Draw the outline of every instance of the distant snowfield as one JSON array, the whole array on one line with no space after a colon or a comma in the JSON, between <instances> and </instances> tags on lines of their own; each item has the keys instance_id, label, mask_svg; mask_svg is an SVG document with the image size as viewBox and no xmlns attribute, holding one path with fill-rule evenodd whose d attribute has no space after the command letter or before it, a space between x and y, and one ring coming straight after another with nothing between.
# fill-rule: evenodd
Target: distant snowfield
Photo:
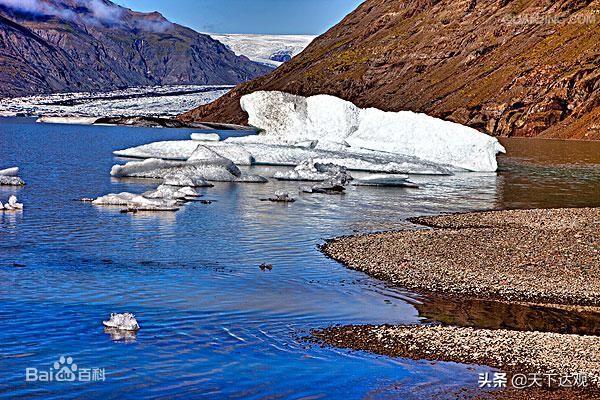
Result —
<instances>
[{"instance_id":1,"label":"distant snowfield","mask_svg":"<svg viewBox=\"0 0 600 400\"><path fill-rule=\"evenodd\" d=\"M305 35L273 35L251 34L208 34L213 38L219 41L227 46L238 55L244 55L253 61L274 67L278 67L284 62L295 56L301 52L314 40L315 36Z\"/></svg>"},{"instance_id":2,"label":"distant snowfield","mask_svg":"<svg viewBox=\"0 0 600 400\"><path fill-rule=\"evenodd\" d=\"M162 86L132 88L108 92L94 93L87 92L69 93L0 99L0 116L13 116L17 115L32 116L72 116L85 117L144 116L167 117L175 116L204 104L210 103L228 92L234 86L212 85L208 86L186 85Z\"/></svg>"}]
</instances>

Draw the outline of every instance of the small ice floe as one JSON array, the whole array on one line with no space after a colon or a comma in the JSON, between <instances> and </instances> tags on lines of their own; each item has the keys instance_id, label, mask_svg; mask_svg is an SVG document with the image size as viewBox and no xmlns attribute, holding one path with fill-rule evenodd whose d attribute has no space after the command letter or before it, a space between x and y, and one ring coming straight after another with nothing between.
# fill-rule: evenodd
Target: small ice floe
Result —
<instances>
[{"instance_id":1,"label":"small ice floe","mask_svg":"<svg viewBox=\"0 0 600 400\"><path fill-rule=\"evenodd\" d=\"M22 186L26 184L22 179L18 177L19 169L18 167L13 167L9 168L0 170L0 185L13 186Z\"/></svg>"},{"instance_id":2,"label":"small ice floe","mask_svg":"<svg viewBox=\"0 0 600 400\"><path fill-rule=\"evenodd\" d=\"M135 317L132 313L123 313L121 314L111 313L110 319L107 321L103 321L103 325L108 328L126 331L130 331L134 332L139 330L140 327Z\"/></svg>"},{"instance_id":3,"label":"small ice floe","mask_svg":"<svg viewBox=\"0 0 600 400\"><path fill-rule=\"evenodd\" d=\"M320 182L333 180L343 185L346 184L354 178L347 172L346 167L330 163L325 163L315 162L312 158L301 163L292 170L285 172L278 172L273 176L279 180L304 181L315 181Z\"/></svg>"},{"instance_id":4,"label":"small ice floe","mask_svg":"<svg viewBox=\"0 0 600 400\"><path fill-rule=\"evenodd\" d=\"M355 180L352 183L353 186L369 186L392 187L419 188L418 185L408 180L408 176L404 175L382 174L378 174Z\"/></svg>"},{"instance_id":5,"label":"small ice floe","mask_svg":"<svg viewBox=\"0 0 600 400\"><path fill-rule=\"evenodd\" d=\"M3 205L0 202L0 210L8 211L12 211L23 210L24 207L22 203L18 203L18 200L16 196L13 195L9 197L8 202Z\"/></svg>"},{"instance_id":6,"label":"small ice floe","mask_svg":"<svg viewBox=\"0 0 600 400\"><path fill-rule=\"evenodd\" d=\"M279 202L282 203L292 203L296 201L295 199L291 197L288 193L282 192L277 192L274 196L267 198L261 199L261 201Z\"/></svg>"},{"instance_id":7,"label":"small ice floe","mask_svg":"<svg viewBox=\"0 0 600 400\"><path fill-rule=\"evenodd\" d=\"M332 181L328 181L330 182L325 182L311 186L304 186L300 188L301 192L305 193L328 194L344 194L346 188L338 182Z\"/></svg>"},{"instance_id":8,"label":"small ice floe","mask_svg":"<svg viewBox=\"0 0 600 400\"><path fill-rule=\"evenodd\" d=\"M141 195L125 192L115 194L110 194L99 197L92 202L92 204L102 206L124 206L127 208L123 211L135 212L140 211L178 211L180 203L178 200L167 198L148 198L143 195Z\"/></svg>"},{"instance_id":9,"label":"small ice floe","mask_svg":"<svg viewBox=\"0 0 600 400\"><path fill-rule=\"evenodd\" d=\"M221 140L219 135L215 133L192 133L191 135L191 139L197 141L218 142Z\"/></svg>"}]
</instances>

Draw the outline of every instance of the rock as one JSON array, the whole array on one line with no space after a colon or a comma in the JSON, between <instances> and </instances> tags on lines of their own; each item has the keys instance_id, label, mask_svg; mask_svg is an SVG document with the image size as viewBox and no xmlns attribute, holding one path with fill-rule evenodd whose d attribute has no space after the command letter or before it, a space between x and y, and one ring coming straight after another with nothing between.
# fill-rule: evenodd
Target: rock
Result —
<instances>
[{"instance_id":1,"label":"rock","mask_svg":"<svg viewBox=\"0 0 600 400\"><path fill-rule=\"evenodd\" d=\"M275 196L264 199L261 199L261 201L279 202L286 203L292 203L296 201L295 199L291 197L288 193L278 192L275 195Z\"/></svg>"},{"instance_id":2,"label":"rock","mask_svg":"<svg viewBox=\"0 0 600 400\"><path fill-rule=\"evenodd\" d=\"M271 271L273 269L273 265L271 264L264 263L259 266L259 269L260 267L261 271L265 271L267 270Z\"/></svg>"},{"instance_id":3,"label":"rock","mask_svg":"<svg viewBox=\"0 0 600 400\"><path fill-rule=\"evenodd\" d=\"M304 193L331 194L344 194L345 190L345 187L336 182L324 182L324 183L311 186L305 186L301 187L301 191Z\"/></svg>"},{"instance_id":4,"label":"rock","mask_svg":"<svg viewBox=\"0 0 600 400\"><path fill-rule=\"evenodd\" d=\"M130 313L126 313L120 314L111 313L110 319L107 321L103 321L103 325L108 328L111 328L128 331L139 331L140 327L134 315Z\"/></svg>"}]
</instances>

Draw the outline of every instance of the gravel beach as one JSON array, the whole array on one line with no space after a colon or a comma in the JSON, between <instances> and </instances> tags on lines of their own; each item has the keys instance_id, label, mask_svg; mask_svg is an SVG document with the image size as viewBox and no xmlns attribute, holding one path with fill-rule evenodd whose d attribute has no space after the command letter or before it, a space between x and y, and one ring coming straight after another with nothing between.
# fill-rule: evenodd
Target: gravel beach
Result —
<instances>
[{"instance_id":1,"label":"gravel beach","mask_svg":"<svg viewBox=\"0 0 600 400\"><path fill-rule=\"evenodd\" d=\"M401 287L419 292L447 296L458 299L484 299L509 304L537 305L544 304L574 312L598 313L600 304L600 208L595 208L498 211L413 218L412 222L432 228L370 234L338 238L327 242L322 249L325 254L353 269L358 270ZM338 326L312 331L312 339L322 344L372 352L386 356L487 365L508 373L509 379L516 374L583 374L587 383L586 387L570 387L548 384L520 389L508 384L506 389L491 392L469 388L451 398L530 399L600 399L600 337L548 332L462 327L447 325L393 326L365 326Z\"/></svg>"},{"instance_id":2,"label":"gravel beach","mask_svg":"<svg viewBox=\"0 0 600 400\"><path fill-rule=\"evenodd\" d=\"M600 208L569 209L511 210L417 218L410 221L434 228L362 235L334 239L323 246L324 253L349 267L402 287L418 291L496 300L551 304L600 306Z\"/></svg>"},{"instance_id":3,"label":"gravel beach","mask_svg":"<svg viewBox=\"0 0 600 400\"><path fill-rule=\"evenodd\" d=\"M514 373L527 374L535 373L544 374L552 373L554 381L549 385L547 376L539 383L544 387L559 387L559 377L578 373L586 376L586 388L595 390L600 388L600 337L537 332L527 332L465 328L446 326L352 326L334 327L312 331L313 337L324 344L357 350L363 350L389 356L416 359L452 361L460 363L486 365L511 373L508 380Z\"/></svg>"}]
</instances>

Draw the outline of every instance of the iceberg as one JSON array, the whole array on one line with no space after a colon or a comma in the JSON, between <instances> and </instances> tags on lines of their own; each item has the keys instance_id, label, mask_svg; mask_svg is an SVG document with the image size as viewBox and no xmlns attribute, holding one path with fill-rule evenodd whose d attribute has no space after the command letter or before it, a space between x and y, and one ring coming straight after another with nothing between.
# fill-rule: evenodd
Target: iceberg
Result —
<instances>
[{"instance_id":1,"label":"iceberg","mask_svg":"<svg viewBox=\"0 0 600 400\"><path fill-rule=\"evenodd\" d=\"M141 161L132 161L122 165L114 165L111 170L111 175L115 177L135 177L142 178L163 179L165 184L175 186L208 187L212 186L208 181L221 182L237 182L260 183L267 182L266 178L257 175L243 174L236 164L229 159L221 156L211 148L196 143L196 148L188 157L188 161L182 162L152 158Z\"/></svg>"},{"instance_id":2,"label":"iceberg","mask_svg":"<svg viewBox=\"0 0 600 400\"><path fill-rule=\"evenodd\" d=\"M103 325L108 328L112 328L120 330L131 331L136 331L140 329L140 327L134 315L130 313L126 313L120 314L111 313L110 319L107 321L103 321Z\"/></svg>"},{"instance_id":3,"label":"iceberg","mask_svg":"<svg viewBox=\"0 0 600 400\"><path fill-rule=\"evenodd\" d=\"M318 95L310 97L304 97L276 91L259 91L242 97L240 102L242 109L248 113L250 124L263 130L259 136L283 144L291 145L296 142L316 140L349 144L350 149L367 150L413 157L431 163L448 166L460 170L483 172L497 171L496 154L506 152L498 140L469 127L410 111L388 112L373 108L362 109L347 101L328 95Z\"/></svg>"},{"instance_id":4,"label":"iceberg","mask_svg":"<svg viewBox=\"0 0 600 400\"><path fill-rule=\"evenodd\" d=\"M143 194L144 198L155 199L165 199L186 200L191 197L199 197L198 193L193 187L187 186L183 187L177 186L172 186L163 184L153 191L149 191Z\"/></svg>"}]
</instances>

